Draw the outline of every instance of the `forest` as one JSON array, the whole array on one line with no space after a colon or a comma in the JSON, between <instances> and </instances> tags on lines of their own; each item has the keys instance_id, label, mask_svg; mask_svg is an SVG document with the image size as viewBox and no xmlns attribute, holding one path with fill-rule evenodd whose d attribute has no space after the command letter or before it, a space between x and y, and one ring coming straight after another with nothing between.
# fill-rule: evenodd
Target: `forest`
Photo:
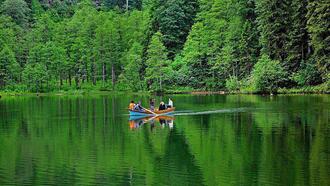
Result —
<instances>
[{"instance_id":1,"label":"forest","mask_svg":"<svg viewBox=\"0 0 330 186\"><path fill-rule=\"evenodd\" d=\"M328 93L330 84L330 20L330 2L326 0L199 0L0 0L0 91L27 92L50 92L76 90L123 91L145 91L158 92L196 90L211 91L224 90L234 92L274 92L292 89L315 90Z\"/></svg>"}]
</instances>

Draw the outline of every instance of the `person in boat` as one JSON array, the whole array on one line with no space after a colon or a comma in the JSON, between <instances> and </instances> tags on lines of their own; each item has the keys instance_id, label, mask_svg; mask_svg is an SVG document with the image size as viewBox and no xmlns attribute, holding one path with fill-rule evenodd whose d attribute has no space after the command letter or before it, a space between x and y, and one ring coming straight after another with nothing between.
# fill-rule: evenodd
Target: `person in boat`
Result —
<instances>
[{"instance_id":1,"label":"person in boat","mask_svg":"<svg viewBox=\"0 0 330 186\"><path fill-rule=\"evenodd\" d=\"M135 106L135 105L134 101L131 101L128 108L130 109L128 110L133 110Z\"/></svg>"},{"instance_id":2,"label":"person in boat","mask_svg":"<svg viewBox=\"0 0 330 186\"><path fill-rule=\"evenodd\" d=\"M168 103L167 108L173 108L173 102L169 97L169 99Z\"/></svg>"},{"instance_id":3,"label":"person in boat","mask_svg":"<svg viewBox=\"0 0 330 186\"><path fill-rule=\"evenodd\" d=\"M157 110L161 111L162 110L166 110L166 106L164 102L161 102L159 106L159 109Z\"/></svg>"},{"instance_id":4,"label":"person in boat","mask_svg":"<svg viewBox=\"0 0 330 186\"><path fill-rule=\"evenodd\" d=\"M144 110L142 106L141 105L141 101L140 101L134 106L134 110L137 111L143 112Z\"/></svg>"},{"instance_id":5,"label":"person in boat","mask_svg":"<svg viewBox=\"0 0 330 186\"><path fill-rule=\"evenodd\" d=\"M150 110L153 111L154 111L155 107L154 105L155 105L154 99L150 99L149 102L150 106Z\"/></svg>"}]
</instances>

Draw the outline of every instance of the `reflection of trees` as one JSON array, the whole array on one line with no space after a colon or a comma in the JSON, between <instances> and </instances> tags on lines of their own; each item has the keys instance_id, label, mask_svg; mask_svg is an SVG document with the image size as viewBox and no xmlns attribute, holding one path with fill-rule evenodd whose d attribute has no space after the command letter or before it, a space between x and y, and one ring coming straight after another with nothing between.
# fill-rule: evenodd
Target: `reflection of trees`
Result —
<instances>
[{"instance_id":1,"label":"reflection of trees","mask_svg":"<svg viewBox=\"0 0 330 186\"><path fill-rule=\"evenodd\" d=\"M329 134L325 124L328 119L328 110L324 104L312 107L306 107L306 103L324 103L316 97L312 97L307 99L298 97L274 97L265 103L266 100L260 103L251 100L256 107L261 108L265 108L253 112L225 114L211 117L208 123L204 123L199 117L182 117L176 121L181 124L177 126L178 130L183 132L192 153L196 158L196 162L200 167L207 185L219 185L231 183L235 185L240 185L259 184L263 185L280 183L286 185L308 185L312 183L316 183L316 185L328 185L329 163L328 143L326 138ZM322 112L316 115L313 109L317 109Z\"/></svg>"},{"instance_id":2,"label":"reflection of trees","mask_svg":"<svg viewBox=\"0 0 330 186\"><path fill-rule=\"evenodd\" d=\"M88 97L22 98L6 101L0 100L0 107L6 111L0 111L0 185L15 183L19 185L26 183L43 185L47 183L60 185L71 184L101 184L106 182L128 184L180 183L184 182L217 185L229 184L238 185L264 185L274 183L280 183L284 185L330 185L329 180L329 110L327 105L329 101L322 96L298 97L270 97L245 96L238 98L234 96L217 98L213 97L193 98L193 102L209 109L207 104L210 100L217 106L233 108L252 106L260 109L252 112L232 113L189 117L181 116L176 118L176 125L172 131L167 127L161 130L150 130L150 126L146 125L138 130L130 131L127 125L127 116L122 116L130 99L123 96L106 97ZM188 104L191 97L183 98L186 110L193 106ZM181 106L179 100L175 103Z\"/></svg>"},{"instance_id":3,"label":"reflection of trees","mask_svg":"<svg viewBox=\"0 0 330 186\"><path fill-rule=\"evenodd\" d=\"M199 183L200 186L203 182L203 180L199 167L195 165L194 157L190 152L189 148L184 139L182 135L178 134L175 128L171 131L167 130L165 134L161 129L162 132L155 135L151 132L145 128L145 137L144 144L146 145L146 149L149 153L150 158L154 167L153 169L153 173L157 181L153 183L161 183L166 185L170 185L174 183L179 184L177 185L188 183Z\"/></svg>"}]
</instances>

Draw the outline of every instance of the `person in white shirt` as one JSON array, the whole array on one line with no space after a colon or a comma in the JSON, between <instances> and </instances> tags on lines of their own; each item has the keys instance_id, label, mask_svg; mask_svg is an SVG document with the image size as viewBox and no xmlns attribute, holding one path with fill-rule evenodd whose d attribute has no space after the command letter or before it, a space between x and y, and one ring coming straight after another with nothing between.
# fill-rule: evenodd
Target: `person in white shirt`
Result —
<instances>
[{"instance_id":1,"label":"person in white shirt","mask_svg":"<svg viewBox=\"0 0 330 186\"><path fill-rule=\"evenodd\" d=\"M173 108L173 102L169 97L168 106L169 108Z\"/></svg>"}]
</instances>

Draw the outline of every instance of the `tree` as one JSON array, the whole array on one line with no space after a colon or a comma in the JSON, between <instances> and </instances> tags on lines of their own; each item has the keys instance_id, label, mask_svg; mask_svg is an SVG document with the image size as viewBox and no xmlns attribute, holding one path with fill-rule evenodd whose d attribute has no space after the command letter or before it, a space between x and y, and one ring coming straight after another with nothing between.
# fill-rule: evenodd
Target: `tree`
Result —
<instances>
[{"instance_id":1,"label":"tree","mask_svg":"<svg viewBox=\"0 0 330 186\"><path fill-rule=\"evenodd\" d=\"M19 65L16 60L14 54L11 49L7 46L4 46L2 50L0 52L0 88L4 88L8 84L16 82L18 80L20 69Z\"/></svg>"},{"instance_id":2,"label":"tree","mask_svg":"<svg viewBox=\"0 0 330 186\"><path fill-rule=\"evenodd\" d=\"M119 46L120 40L120 36L113 22L109 21L107 21L102 25L96 29L96 43L95 45L98 51L97 56L99 64L101 64L102 68L102 75L103 85L107 79L107 67L110 66L111 72L112 86L114 89L116 76L115 73L115 68L118 64L118 61L120 57L120 50Z\"/></svg>"},{"instance_id":3,"label":"tree","mask_svg":"<svg viewBox=\"0 0 330 186\"><path fill-rule=\"evenodd\" d=\"M330 67L330 59L329 55L330 51L330 32L329 30L330 26L329 17L329 13L330 5L328 1L309 0L308 2L307 25L308 31L311 37L311 44L314 50L313 55L319 69L322 73L323 79L330 77L329 73Z\"/></svg>"},{"instance_id":4,"label":"tree","mask_svg":"<svg viewBox=\"0 0 330 186\"><path fill-rule=\"evenodd\" d=\"M290 18L289 11L289 5L288 1L278 0L257 0L256 8L258 15L257 22L258 20L258 28L260 32L260 41L262 48L262 53L267 55L273 60L278 60L283 63L287 55L286 47L288 39L289 19Z\"/></svg>"},{"instance_id":5,"label":"tree","mask_svg":"<svg viewBox=\"0 0 330 186\"><path fill-rule=\"evenodd\" d=\"M24 27L26 27L29 19L29 16L30 10L27 4L24 0L6 0L3 4L1 10L2 13L11 17L12 17L15 22L20 25Z\"/></svg>"},{"instance_id":6,"label":"tree","mask_svg":"<svg viewBox=\"0 0 330 186\"><path fill-rule=\"evenodd\" d=\"M242 29L239 41L238 42L238 54L237 59L238 57L237 75L239 78L243 78L249 76L255 63L257 62L259 55L260 50L259 43L259 33L257 27L257 23L256 19L257 17L255 7L255 0L247 0L249 1L245 1L243 8L242 15L243 21L242 25Z\"/></svg>"},{"instance_id":7,"label":"tree","mask_svg":"<svg viewBox=\"0 0 330 186\"><path fill-rule=\"evenodd\" d=\"M123 72L120 77L120 79L123 83L128 85L129 89L134 91L143 90L144 86L143 85L143 79L140 73L142 69L142 52L143 46L138 43L135 42L130 49L127 54L127 60L128 64L125 67Z\"/></svg>"},{"instance_id":8,"label":"tree","mask_svg":"<svg viewBox=\"0 0 330 186\"><path fill-rule=\"evenodd\" d=\"M43 85L47 80L48 79L48 75L47 70L45 65L40 63L30 63L26 65L23 71L23 80L28 86L30 90L31 91L38 92L42 91Z\"/></svg>"},{"instance_id":9,"label":"tree","mask_svg":"<svg viewBox=\"0 0 330 186\"><path fill-rule=\"evenodd\" d=\"M288 43L286 49L288 54L286 58L284 66L291 72L297 72L299 69L302 62L307 60L308 54L308 41L309 39L306 25L307 21L306 19L307 7L307 1L293 0L292 0L291 4L290 19L290 24L288 32L289 32L288 37Z\"/></svg>"},{"instance_id":10,"label":"tree","mask_svg":"<svg viewBox=\"0 0 330 186\"><path fill-rule=\"evenodd\" d=\"M197 10L197 3L195 0L191 1L181 0L168 0L166 3L164 8L158 11L160 12L156 18L158 22L160 32L163 34L163 41L169 53L169 58L173 60L175 56L183 47L184 43L193 23L194 18Z\"/></svg>"},{"instance_id":11,"label":"tree","mask_svg":"<svg viewBox=\"0 0 330 186\"><path fill-rule=\"evenodd\" d=\"M164 80L166 72L167 62L168 64L167 57L167 52L165 47L161 40L162 39L162 35L160 32L156 32L158 33L155 33L151 40L150 44L147 51L146 72L145 78L150 89L160 91L162 91L162 81Z\"/></svg>"}]
</instances>

